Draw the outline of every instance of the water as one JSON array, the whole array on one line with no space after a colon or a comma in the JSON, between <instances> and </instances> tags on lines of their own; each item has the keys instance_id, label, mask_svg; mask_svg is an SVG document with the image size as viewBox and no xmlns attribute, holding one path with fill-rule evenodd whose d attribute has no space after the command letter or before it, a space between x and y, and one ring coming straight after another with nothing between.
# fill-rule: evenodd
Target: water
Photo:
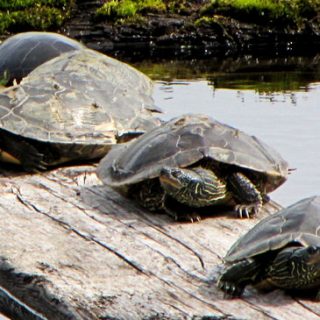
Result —
<instances>
[{"instance_id":1,"label":"water","mask_svg":"<svg viewBox=\"0 0 320 320\"><path fill-rule=\"evenodd\" d=\"M318 57L306 58L279 58L271 60L259 60L248 57L243 62L232 60L199 61L148 63L135 65L151 76L156 82L154 96L157 105L165 111L164 120L186 113L203 113L258 137L276 149L289 163L291 168L296 168L285 184L271 194L272 198L284 206L291 204L305 197L320 193L320 77Z\"/></svg>"}]
</instances>

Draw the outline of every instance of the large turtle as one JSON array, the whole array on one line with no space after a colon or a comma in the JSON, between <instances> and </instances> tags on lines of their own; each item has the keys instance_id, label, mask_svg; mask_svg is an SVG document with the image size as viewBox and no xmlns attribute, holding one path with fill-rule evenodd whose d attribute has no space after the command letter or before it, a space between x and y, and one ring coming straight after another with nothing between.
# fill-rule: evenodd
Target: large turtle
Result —
<instances>
[{"instance_id":1,"label":"large turtle","mask_svg":"<svg viewBox=\"0 0 320 320\"><path fill-rule=\"evenodd\" d=\"M256 138L241 131L202 115L191 114L179 117L167 122L143 135L133 142L115 148L101 161L97 172L100 179L105 183L138 200L140 204L152 211L164 210L178 219L188 219L192 220L200 218L194 208L210 207L214 205L233 205L241 217L250 215L258 212L267 194L277 188L287 179L288 165L277 152Z\"/></svg>"},{"instance_id":2,"label":"large turtle","mask_svg":"<svg viewBox=\"0 0 320 320\"><path fill-rule=\"evenodd\" d=\"M126 64L92 50L84 49L65 53L41 65L28 75L19 85L11 87L0 95L0 160L13 162L21 164L26 170L39 170L44 169L49 165L55 165L64 162L74 160L99 158L106 154L112 144L125 141L130 138L138 135L160 123L154 116L156 110L152 97L152 83L150 79L138 71Z\"/></svg>"},{"instance_id":3,"label":"large turtle","mask_svg":"<svg viewBox=\"0 0 320 320\"><path fill-rule=\"evenodd\" d=\"M320 196L314 196L300 201L277 213L262 220L232 246L225 257L225 261L232 265L225 270L218 281L218 286L227 293L233 296L240 296L243 292L245 287L250 284L262 289L280 288L290 290L308 290L315 289L317 292L317 299L320 299Z\"/></svg>"},{"instance_id":4,"label":"large turtle","mask_svg":"<svg viewBox=\"0 0 320 320\"><path fill-rule=\"evenodd\" d=\"M38 66L47 61L67 51L83 49L84 47L81 43L60 34L48 32L23 32L8 38L0 45L0 75L8 84L12 84L14 79L18 82Z\"/></svg>"}]
</instances>

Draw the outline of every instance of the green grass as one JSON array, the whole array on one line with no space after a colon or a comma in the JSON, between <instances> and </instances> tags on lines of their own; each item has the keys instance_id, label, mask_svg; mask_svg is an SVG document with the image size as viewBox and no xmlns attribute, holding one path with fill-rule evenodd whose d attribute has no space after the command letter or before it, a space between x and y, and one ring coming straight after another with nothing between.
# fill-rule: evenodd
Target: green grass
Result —
<instances>
[{"instance_id":1,"label":"green grass","mask_svg":"<svg viewBox=\"0 0 320 320\"><path fill-rule=\"evenodd\" d=\"M243 21L261 24L269 23L278 25L282 24L301 27L305 22L318 17L320 12L320 0L209 0L205 1L201 4L195 0L136 0L108 0L104 5L97 10L97 16L111 20L115 20L142 15L149 13L169 13L188 14L192 11L197 10L197 14L194 15L194 19L199 23L214 24L214 21L209 21L213 16L220 15L237 19ZM203 20L198 20L202 17L206 18Z\"/></svg>"},{"instance_id":2,"label":"green grass","mask_svg":"<svg viewBox=\"0 0 320 320\"><path fill-rule=\"evenodd\" d=\"M105 16L113 18L124 18L131 17L135 15L140 13L153 12L164 12L166 9L166 7L162 0L112 0L107 2L101 7L97 11L97 16Z\"/></svg>"},{"instance_id":3,"label":"green grass","mask_svg":"<svg viewBox=\"0 0 320 320\"><path fill-rule=\"evenodd\" d=\"M100 7L97 11L97 17L106 17L114 20L124 18L131 17L139 14L143 15L147 13L170 13L185 14L189 14L189 10L192 6L198 2L197 0L109 0Z\"/></svg>"},{"instance_id":4,"label":"green grass","mask_svg":"<svg viewBox=\"0 0 320 320\"><path fill-rule=\"evenodd\" d=\"M70 10L74 0L17 0L13 1L7 0L0 0L0 33L3 33L7 31L12 32L19 32L29 30L53 30L61 26L65 20L70 14Z\"/></svg>"},{"instance_id":5,"label":"green grass","mask_svg":"<svg viewBox=\"0 0 320 320\"><path fill-rule=\"evenodd\" d=\"M208 0L201 2L198 0L104 0L104 4L97 10L97 17L103 19L124 22L129 21L138 23L143 20L146 14L151 13L179 14L189 16L196 22L196 26L205 25L218 26L215 17L220 16L229 17L251 23L274 25L281 25L302 27L309 21L319 19L320 15L320 0ZM29 30L55 30L61 26L70 15L71 9L76 0L0 0L0 33L8 32L17 32Z\"/></svg>"},{"instance_id":6,"label":"green grass","mask_svg":"<svg viewBox=\"0 0 320 320\"><path fill-rule=\"evenodd\" d=\"M218 14L231 17L242 20L259 23L282 23L300 25L304 22L310 19L316 18L320 10L320 0L211 0L211 3L202 11L202 15Z\"/></svg>"}]
</instances>

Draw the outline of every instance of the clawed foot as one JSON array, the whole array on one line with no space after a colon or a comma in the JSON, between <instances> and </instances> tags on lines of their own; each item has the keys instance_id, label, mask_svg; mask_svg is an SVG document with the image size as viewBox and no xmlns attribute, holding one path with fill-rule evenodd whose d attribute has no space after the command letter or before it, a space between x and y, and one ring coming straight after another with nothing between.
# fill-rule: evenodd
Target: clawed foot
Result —
<instances>
[{"instance_id":1,"label":"clawed foot","mask_svg":"<svg viewBox=\"0 0 320 320\"><path fill-rule=\"evenodd\" d=\"M261 203L254 203L254 204L247 205L249 204L240 204L235 206L235 208L234 208L237 213L239 218L252 218L250 217L257 215L260 210L262 206Z\"/></svg>"},{"instance_id":2,"label":"clawed foot","mask_svg":"<svg viewBox=\"0 0 320 320\"><path fill-rule=\"evenodd\" d=\"M0 149L0 157L1 161L17 164L22 165L23 168L28 172L39 172L47 169L47 163L43 160L44 156L43 154L39 153L35 150L29 150L31 151L25 154L24 154L20 157L19 158L12 155L5 151Z\"/></svg>"},{"instance_id":3,"label":"clawed foot","mask_svg":"<svg viewBox=\"0 0 320 320\"><path fill-rule=\"evenodd\" d=\"M200 222L201 218L197 213L194 213L186 215L185 219L191 221L191 223L198 222Z\"/></svg>"},{"instance_id":4,"label":"clawed foot","mask_svg":"<svg viewBox=\"0 0 320 320\"><path fill-rule=\"evenodd\" d=\"M198 222L201 220L201 216L197 212L193 211L193 208L188 207L181 204L176 205L171 198L171 204L167 201L164 202L163 210L169 215L174 218L175 221L186 221L194 223L194 222Z\"/></svg>"},{"instance_id":5,"label":"clawed foot","mask_svg":"<svg viewBox=\"0 0 320 320\"><path fill-rule=\"evenodd\" d=\"M30 148L29 146L28 153L24 154L21 163L24 169L28 172L38 172L46 170L48 165L44 160L44 155L31 146Z\"/></svg>"},{"instance_id":6,"label":"clawed foot","mask_svg":"<svg viewBox=\"0 0 320 320\"><path fill-rule=\"evenodd\" d=\"M234 282L224 281L221 279L219 279L217 285L219 288L227 294L234 298L236 297L240 297L242 294L244 290L244 287L235 286L237 285Z\"/></svg>"},{"instance_id":7,"label":"clawed foot","mask_svg":"<svg viewBox=\"0 0 320 320\"><path fill-rule=\"evenodd\" d=\"M24 169L28 172L40 172L46 170L48 164L44 161L42 159L43 155L39 154L38 153L37 158L33 159L27 159L29 160L28 163L23 163L23 165Z\"/></svg>"},{"instance_id":8,"label":"clawed foot","mask_svg":"<svg viewBox=\"0 0 320 320\"><path fill-rule=\"evenodd\" d=\"M190 221L191 223L198 222L201 220L201 216L196 213L189 213L187 214L175 214L175 217L174 217L176 221Z\"/></svg>"}]
</instances>

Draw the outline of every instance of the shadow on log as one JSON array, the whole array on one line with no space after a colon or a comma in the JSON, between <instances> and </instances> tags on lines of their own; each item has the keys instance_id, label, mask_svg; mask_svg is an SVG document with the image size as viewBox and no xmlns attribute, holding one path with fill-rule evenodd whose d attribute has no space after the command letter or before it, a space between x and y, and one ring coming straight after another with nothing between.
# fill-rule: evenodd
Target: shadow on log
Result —
<instances>
[{"instance_id":1,"label":"shadow on log","mask_svg":"<svg viewBox=\"0 0 320 320\"><path fill-rule=\"evenodd\" d=\"M31 175L11 172L7 170L1 174L0 221L0 287L0 310L14 319L188 319L318 319L320 315L320 306L314 302L290 297L279 290L266 294L261 294L250 288L245 293L242 299L227 299L215 285L223 257L234 241L256 223L258 219L240 220L232 213L223 216L207 218L197 223L176 223L168 216L149 213L107 187L101 185L94 172L95 166L62 167L45 173ZM280 207L274 203L269 203L264 210L262 217L274 212Z\"/></svg>"}]
</instances>

